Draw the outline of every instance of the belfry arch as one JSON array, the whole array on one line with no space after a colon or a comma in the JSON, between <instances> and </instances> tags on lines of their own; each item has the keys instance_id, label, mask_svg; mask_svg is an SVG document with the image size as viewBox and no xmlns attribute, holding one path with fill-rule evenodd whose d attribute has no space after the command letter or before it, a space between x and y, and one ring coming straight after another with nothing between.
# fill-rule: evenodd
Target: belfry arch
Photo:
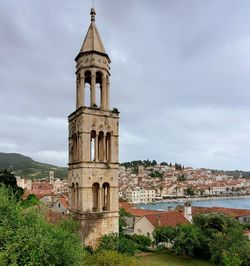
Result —
<instances>
[{"instance_id":1,"label":"belfry arch","mask_svg":"<svg viewBox=\"0 0 250 266\"><path fill-rule=\"evenodd\" d=\"M103 205L102 210L105 211L109 211L110 209L110 187L109 183L105 182L102 187L103 187Z\"/></svg>"},{"instance_id":2,"label":"belfry arch","mask_svg":"<svg viewBox=\"0 0 250 266\"><path fill-rule=\"evenodd\" d=\"M93 204L92 211L94 212L98 211L99 207L98 209L99 205L98 207L99 203L99 193L100 187L99 183L94 183L92 186L92 196Z\"/></svg>"}]
</instances>

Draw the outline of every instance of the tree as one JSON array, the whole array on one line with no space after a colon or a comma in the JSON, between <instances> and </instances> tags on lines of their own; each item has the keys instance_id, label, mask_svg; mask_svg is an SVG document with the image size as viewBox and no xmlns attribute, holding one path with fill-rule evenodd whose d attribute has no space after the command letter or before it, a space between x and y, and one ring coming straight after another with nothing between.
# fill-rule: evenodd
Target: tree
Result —
<instances>
[{"instance_id":1,"label":"tree","mask_svg":"<svg viewBox=\"0 0 250 266\"><path fill-rule=\"evenodd\" d=\"M5 169L6 170L0 171L0 184L1 184L7 187L12 189L18 200L19 199L21 198L23 194L23 190L22 188L17 186L17 184L16 177L9 170Z\"/></svg>"},{"instance_id":2,"label":"tree","mask_svg":"<svg viewBox=\"0 0 250 266\"><path fill-rule=\"evenodd\" d=\"M154 239L156 244L159 245L159 243L169 243L173 241L175 239L176 235L176 229L173 227L168 226L166 227L158 227L154 230L153 235Z\"/></svg>"},{"instance_id":3,"label":"tree","mask_svg":"<svg viewBox=\"0 0 250 266\"><path fill-rule=\"evenodd\" d=\"M194 190L192 187L188 187L186 190L186 194L190 196L191 196L195 195L195 191Z\"/></svg>"},{"instance_id":4,"label":"tree","mask_svg":"<svg viewBox=\"0 0 250 266\"><path fill-rule=\"evenodd\" d=\"M78 224L71 219L65 220L61 220L56 224L49 223L46 218L47 213L45 209L30 207L32 208L23 209L16 201L15 195L11 191L11 190L4 187L0 187L0 265L56 265L82 265L83 251L80 240L76 232L78 228Z\"/></svg>"},{"instance_id":5,"label":"tree","mask_svg":"<svg viewBox=\"0 0 250 266\"><path fill-rule=\"evenodd\" d=\"M177 181L186 181L187 177L183 174L181 176L180 174L177 178Z\"/></svg>"},{"instance_id":6,"label":"tree","mask_svg":"<svg viewBox=\"0 0 250 266\"><path fill-rule=\"evenodd\" d=\"M194 256L196 253L196 251L201 249L202 237L200 230L195 225L189 224L186 224L178 226L176 232L176 236L174 240L173 249L175 253L179 255L183 255Z\"/></svg>"},{"instance_id":7,"label":"tree","mask_svg":"<svg viewBox=\"0 0 250 266\"><path fill-rule=\"evenodd\" d=\"M29 194L31 195L28 195L27 199L22 201L21 200L20 206L24 207L22 208L27 208L32 206L36 206L36 205L40 204L40 202L37 197L33 194Z\"/></svg>"},{"instance_id":8,"label":"tree","mask_svg":"<svg viewBox=\"0 0 250 266\"><path fill-rule=\"evenodd\" d=\"M119 211L119 232L122 233L123 233L123 229L127 227L126 219L132 216L131 215L131 214L127 212L126 211L124 208L121 208Z\"/></svg>"},{"instance_id":9,"label":"tree","mask_svg":"<svg viewBox=\"0 0 250 266\"><path fill-rule=\"evenodd\" d=\"M125 237L133 241L136 245L138 250L144 251L148 251L148 248L151 246L152 242L150 238L151 237L149 237L142 235L132 234L134 235L126 235Z\"/></svg>"},{"instance_id":10,"label":"tree","mask_svg":"<svg viewBox=\"0 0 250 266\"><path fill-rule=\"evenodd\" d=\"M204 238L202 242L201 251L201 255L206 258L211 258L215 265L240 265L245 266L249 265L250 259L250 243L244 234L242 227L239 222L235 219L225 215L216 213L211 214L205 214L194 216L193 221L194 225L198 227L202 234Z\"/></svg>"}]
</instances>

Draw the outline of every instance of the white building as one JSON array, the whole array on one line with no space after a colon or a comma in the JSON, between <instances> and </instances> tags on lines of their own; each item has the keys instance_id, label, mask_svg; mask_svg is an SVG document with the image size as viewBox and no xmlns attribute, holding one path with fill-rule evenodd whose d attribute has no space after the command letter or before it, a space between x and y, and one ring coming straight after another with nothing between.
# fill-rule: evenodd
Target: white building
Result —
<instances>
[{"instance_id":1,"label":"white building","mask_svg":"<svg viewBox=\"0 0 250 266\"><path fill-rule=\"evenodd\" d=\"M144 203L153 202L155 199L156 195L155 190L151 189L147 190L142 188L136 188L134 189L128 188L126 192L126 195L128 202L137 203Z\"/></svg>"},{"instance_id":2,"label":"white building","mask_svg":"<svg viewBox=\"0 0 250 266\"><path fill-rule=\"evenodd\" d=\"M32 181L31 179L23 178L17 176L16 178L17 184L17 186L22 187L24 189L31 190L32 186Z\"/></svg>"}]
</instances>

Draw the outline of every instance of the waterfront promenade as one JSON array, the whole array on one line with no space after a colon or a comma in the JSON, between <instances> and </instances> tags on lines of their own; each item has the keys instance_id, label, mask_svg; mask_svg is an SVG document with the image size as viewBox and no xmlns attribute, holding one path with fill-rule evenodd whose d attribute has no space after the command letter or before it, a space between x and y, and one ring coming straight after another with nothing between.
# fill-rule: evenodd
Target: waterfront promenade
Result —
<instances>
[{"instance_id":1,"label":"waterfront promenade","mask_svg":"<svg viewBox=\"0 0 250 266\"><path fill-rule=\"evenodd\" d=\"M192 206L211 207L220 207L233 208L246 209L250 209L250 195L244 195L246 196L215 197L197 198L199 197L191 198L186 198L171 200L172 201L166 200L153 203L143 204L136 204L137 208L147 209L152 210L160 210L162 211L174 209L177 205L183 205L186 201L190 201L192 205Z\"/></svg>"}]
</instances>

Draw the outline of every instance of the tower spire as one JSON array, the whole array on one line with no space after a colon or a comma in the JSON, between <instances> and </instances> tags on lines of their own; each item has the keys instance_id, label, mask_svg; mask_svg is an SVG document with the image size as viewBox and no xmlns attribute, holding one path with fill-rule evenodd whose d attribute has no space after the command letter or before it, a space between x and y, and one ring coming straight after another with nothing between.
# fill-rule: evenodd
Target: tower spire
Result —
<instances>
[{"instance_id":1,"label":"tower spire","mask_svg":"<svg viewBox=\"0 0 250 266\"><path fill-rule=\"evenodd\" d=\"M75 60L77 61L79 57L80 57L82 53L91 52L95 52L103 54L108 60L110 64L110 60L106 52L96 25L95 20L96 12L94 7L92 7L90 13L91 18L91 22L88 30L86 35L79 53L76 58Z\"/></svg>"}]
</instances>

